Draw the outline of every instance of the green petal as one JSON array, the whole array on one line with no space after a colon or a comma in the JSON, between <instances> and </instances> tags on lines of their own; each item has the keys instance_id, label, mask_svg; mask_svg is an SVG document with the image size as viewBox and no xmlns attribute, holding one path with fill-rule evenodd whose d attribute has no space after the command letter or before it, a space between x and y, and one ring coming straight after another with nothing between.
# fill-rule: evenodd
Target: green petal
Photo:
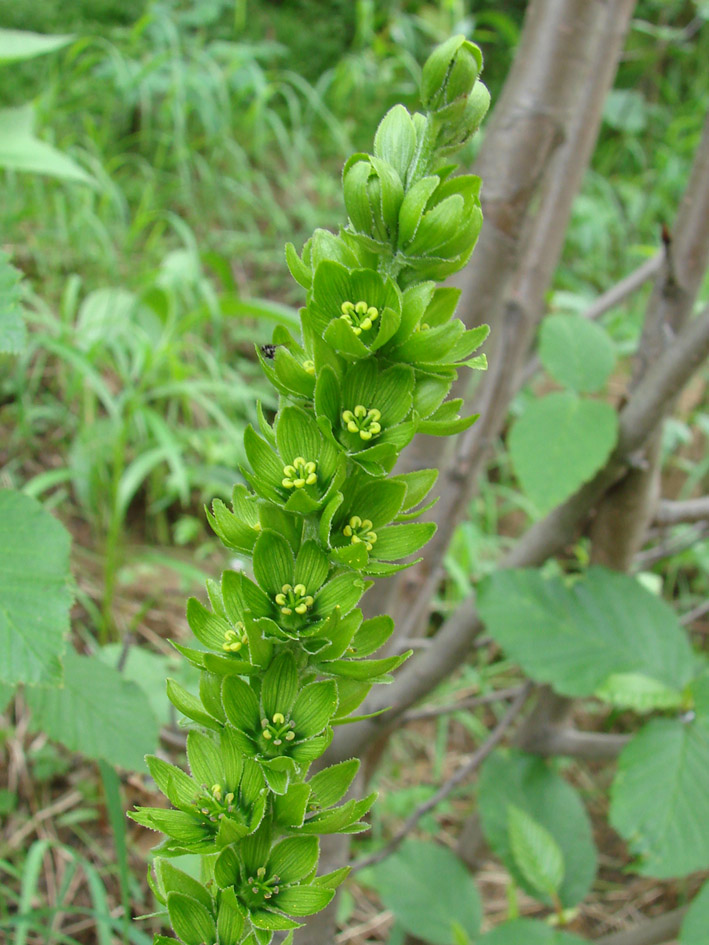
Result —
<instances>
[{"instance_id":1,"label":"green petal","mask_svg":"<svg viewBox=\"0 0 709 945\"><path fill-rule=\"evenodd\" d=\"M212 528L225 546L245 554L250 554L258 533L248 524L236 514L232 513L220 499L214 499L211 512L206 510L207 516Z\"/></svg>"},{"instance_id":2,"label":"green petal","mask_svg":"<svg viewBox=\"0 0 709 945\"><path fill-rule=\"evenodd\" d=\"M315 377L304 369L301 363L286 348L278 348L275 355L273 371L276 379L280 384L280 388L292 396L305 398L311 400L313 395L315 383Z\"/></svg>"},{"instance_id":3,"label":"green petal","mask_svg":"<svg viewBox=\"0 0 709 945\"><path fill-rule=\"evenodd\" d=\"M336 317L327 327L324 333L324 338L327 343L344 358L350 361L354 361L367 358L370 354L370 349L344 320Z\"/></svg>"},{"instance_id":4,"label":"green petal","mask_svg":"<svg viewBox=\"0 0 709 945\"><path fill-rule=\"evenodd\" d=\"M424 500L437 481L438 475L438 469L422 469L393 476L390 481L404 482L407 488L406 496L402 505L402 511L406 512L412 509Z\"/></svg>"},{"instance_id":5,"label":"green petal","mask_svg":"<svg viewBox=\"0 0 709 945\"><path fill-rule=\"evenodd\" d=\"M343 615L347 614L356 606L365 590L365 583L359 578L354 576L349 572L335 577L322 586L315 596L315 603L313 609L315 615L328 615L335 606L339 606Z\"/></svg>"},{"instance_id":6,"label":"green petal","mask_svg":"<svg viewBox=\"0 0 709 945\"><path fill-rule=\"evenodd\" d=\"M276 898L276 904L278 908L291 915L298 916L305 916L314 914L324 909L334 896L336 891L314 886L302 885L288 887L282 890Z\"/></svg>"},{"instance_id":7,"label":"green petal","mask_svg":"<svg viewBox=\"0 0 709 945\"><path fill-rule=\"evenodd\" d=\"M356 515L371 520L375 531L392 521L401 509L406 495L406 485L402 482L392 480L380 482L371 480L363 482L347 500L346 511L339 514L338 519L344 526L351 515Z\"/></svg>"},{"instance_id":8,"label":"green petal","mask_svg":"<svg viewBox=\"0 0 709 945\"><path fill-rule=\"evenodd\" d=\"M223 785L224 774L223 767L219 750L213 740L207 735L198 731L190 731L187 736L187 754L191 772L197 784L205 785L209 788L215 784Z\"/></svg>"},{"instance_id":9,"label":"green petal","mask_svg":"<svg viewBox=\"0 0 709 945\"><path fill-rule=\"evenodd\" d=\"M182 769L156 756L148 755L145 759L151 775L157 786L175 807L190 806L198 790L197 785Z\"/></svg>"},{"instance_id":10,"label":"green petal","mask_svg":"<svg viewBox=\"0 0 709 945\"><path fill-rule=\"evenodd\" d=\"M302 583L306 587L309 594L314 594L321 586L327 577L329 570L328 557L316 542L308 539L303 545L298 555L295 567L295 583Z\"/></svg>"},{"instance_id":11,"label":"green petal","mask_svg":"<svg viewBox=\"0 0 709 945\"><path fill-rule=\"evenodd\" d=\"M288 930L302 927L302 924L296 922L283 915L267 910L256 910L250 912L250 918L253 925L258 929L263 929L271 931Z\"/></svg>"},{"instance_id":12,"label":"green petal","mask_svg":"<svg viewBox=\"0 0 709 945\"><path fill-rule=\"evenodd\" d=\"M216 938L216 926L211 915L203 905L190 897L180 893L172 892L167 895L167 905L171 923L175 931L186 945L202 945L206 942L213 942Z\"/></svg>"},{"instance_id":13,"label":"green petal","mask_svg":"<svg viewBox=\"0 0 709 945\"><path fill-rule=\"evenodd\" d=\"M374 357L351 366L344 375L342 389L342 400L343 409L352 409L358 404L362 404L368 408L376 407L381 410L375 402L377 389L378 375L377 363ZM338 415L333 426L338 429L341 424L341 417Z\"/></svg>"},{"instance_id":14,"label":"green petal","mask_svg":"<svg viewBox=\"0 0 709 945\"><path fill-rule=\"evenodd\" d=\"M192 597L187 602L187 618L191 629L197 639L207 647L211 649L221 650L225 639L225 634L232 629L230 624L226 620L211 612L196 598Z\"/></svg>"},{"instance_id":15,"label":"green petal","mask_svg":"<svg viewBox=\"0 0 709 945\"><path fill-rule=\"evenodd\" d=\"M289 786L285 794L280 796L274 796L272 801L274 821L282 828L289 828L300 827L304 820L306 810L310 796L310 786L302 783L297 783Z\"/></svg>"},{"instance_id":16,"label":"green petal","mask_svg":"<svg viewBox=\"0 0 709 945\"><path fill-rule=\"evenodd\" d=\"M425 418L429 416L441 405L451 388L452 382L447 378L418 373L416 379L413 397L413 406L420 416Z\"/></svg>"},{"instance_id":17,"label":"green petal","mask_svg":"<svg viewBox=\"0 0 709 945\"><path fill-rule=\"evenodd\" d=\"M214 866L214 877L217 884L221 889L232 887L239 880L240 867L239 860L235 848L231 847L226 847L221 851L216 859Z\"/></svg>"},{"instance_id":18,"label":"green petal","mask_svg":"<svg viewBox=\"0 0 709 945\"><path fill-rule=\"evenodd\" d=\"M244 768L240 788L240 795L245 806L248 807L254 805L263 792L265 785L263 772L259 764L255 761L249 758L244 758Z\"/></svg>"},{"instance_id":19,"label":"green petal","mask_svg":"<svg viewBox=\"0 0 709 945\"><path fill-rule=\"evenodd\" d=\"M254 548L253 557L253 568L255 577L259 584L271 598L282 591L283 584L294 584L294 571L295 563L289 542L279 534L266 528L260 536Z\"/></svg>"},{"instance_id":20,"label":"green petal","mask_svg":"<svg viewBox=\"0 0 709 945\"><path fill-rule=\"evenodd\" d=\"M272 833L270 822L265 821L257 831L244 839L241 844L239 850L247 875L254 875L259 868L267 866L272 842Z\"/></svg>"},{"instance_id":21,"label":"green petal","mask_svg":"<svg viewBox=\"0 0 709 945\"><path fill-rule=\"evenodd\" d=\"M381 615L376 617L365 620L357 631L352 642L353 653L358 657L364 657L370 655L381 647L390 637L394 629L394 622L388 615Z\"/></svg>"},{"instance_id":22,"label":"green petal","mask_svg":"<svg viewBox=\"0 0 709 945\"><path fill-rule=\"evenodd\" d=\"M357 301L350 299L351 285L349 270L338 262L330 260L325 260L318 266L313 279L313 299L323 318L329 320L339 317L341 303L346 300Z\"/></svg>"},{"instance_id":23,"label":"green petal","mask_svg":"<svg viewBox=\"0 0 709 945\"><path fill-rule=\"evenodd\" d=\"M129 816L136 822L152 829L160 831L181 842L189 843L203 841L211 836L211 831L201 824L191 815L182 811L172 811L160 808L137 808L136 810L129 812Z\"/></svg>"},{"instance_id":24,"label":"green petal","mask_svg":"<svg viewBox=\"0 0 709 945\"><path fill-rule=\"evenodd\" d=\"M224 679L222 691L222 698L227 718L236 728L248 733L260 731L260 713L258 699L249 685L238 677L229 676Z\"/></svg>"},{"instance_id":25,"label":"green petal","mask_svg":"<svg viewBox=\"0 0 709 945\"><path fill-rule=\"evenodd\" d=\"M340 386L334 371L329 365L325 365L319 370L316 383L314 404L316 416L326 418L330 423L333 429L338 429L340 424L340 405L341 401Z\"/></svg>"},{"instance_id":26,"label":"green petal","mask_svg":"<svg viewBox=\"0 0 709 945\"><path fill-rule=\"evenodd\" d=\"M274 488L280 487L283 476L281 463L277 455L255 431L249 424L244 433L244 447L250 464L253 471L259 479Z\"/></svg>"},{"instance_id":27,"label":"green petal","mask_svg":"<svg viewBox=\"0 0 709 945\"><path fill-rule=\"evenodd\" d=\"M219 907L217 921L218 938L220 945L238 945L241 941L244 923L244 919L233 888L223 889L219 901Z\"/></svg>"},{"instance_id":28,"label":"green petal","mask_svg":"<svg viewBox=\"0 0 709 945\"><path fill-rule=\"evenodd\" d=\"M328 672L357 680L369 680L384 676L400 666L410 655L412 651L399 655L375 660L350 660L344 659L332 661L326 664Z\"/></svg>"},{"instance_id":29,"label":"green petal","mask_svg":"<svg viewBox=\"0 0 709 945\"><path fill-rule=\"evenodd\" d=\"M291 755L294 761L299 763L309 762L321 756L328 748L332 740L333 734L333 730L330 728L324 733L296 744L291 750Z\"/></svg>"},{"instance_id":30,"label":"green petal","mask_svg":"<svg viewBox=\"0 0 709 945\"><path fill-rule=\"evenodd\" d=\"M187 717L211 729L219 731L221 726L204 708L200 700L172 679L167 679L166 686L168 697L177 710Z\"/></svg>"},{"instance_id":31,"label":"green petal","mask_svg":"<svg viewBox=\"0 0 709 945\"><path fill-rule=\"evenodd\" d=\"M244 758L239 746L238 740L235 736L235 730L229 726L225 726L220 735L221 757L226 784L224 793L230 791L235 792L241 779L244 766Z\"/></svg>"},{"instance_id":32,"label":"green petal","mask_svg":"<svg viewBox=\"0 0 709 945\"><path fill-rule=\"evenodd\" d=\"M378 381L376 397L376 406L381 411L385 428L397 424L407 416L412 408L414 379L413 370L407 365L394 365L381 373Z\"/></svg>"},{"instance_id":33,"label":"green petal","mask_svg":"<svg viewBox=\"0 0 709 945\"><path fill-rule=\"evenodd\" d=\"M271 876L278 875L280 883L284 886L299 882L307 876L316 868L319 854L319 845L317 839L313 837L304 838L296 837L282 840L273 847L268 861L267 874Z\"/></svg>"},{"instance_id":34,"label":"green petal","mask_svg":"<svg viewBox=\"0 0 709 945\"><path fill-rule=\"evenodd\" d=\"M296 457L301 456L308 461L317 460L321 449L322 435L313 417L300 408L293 406L288 406L281 410L276 431L276 435L279 452L284 465L291 464ZM283 478L283 470L280 477Z\"/></svg>"},{"instance_id":35,"label":"green petal","mask_svg":"<svg viewBox=\"0 0 709 945\"><path fill-rule=\"evenodd\" d=\"M453 316L461 295L461 290L454 287L442 286L435 289L432 300L425 312L424 321L432 327L436 327L449 321Z\"/></svg>"},{"instance_id":36,"label":"green petal","mask_svg":"<svg viewBox=\"0 0 709 945\"><path fill-rule=\"evenodd\" d=\"M421 421L419 425L419 432L427 435L444 436L456 435L471 427L479 418L479 414L473 414L467 417L447 421L425 420Z\"/></svg>"},{"instance_id":37,"label":"green petal","mask_svg":"<svg viewBox=\"0 0 709 945\"><path fill-rule=\"evenodd\" d=\"M177 892L186 895L200 903L210 912L213 907L213 899L205 887L195 879L173 865L168 859L161 857L155 857L155 871L161 888L165 896L171 892Z\"/></svg>"},{"instance_id":38,"label":"green petal","mask_svg":"<svg viewBox=\"0 0 709 945\"><path fill-rule=\"evenodd\" d=\"M353 758L328 767L317 773L307 782L312 792L312 802L316 803L321 808L328 808L335 804L346 794L356 775L360 765L359 759Z\"/></svg>"},{"instance_id":39,"label":"green petal","mask_svg":"<svg viewBox=\"0 0 709 945\"><path fill-rule=\"evenodd\" d=\"M298 675L293 654L287 650L278 655L273 661L264 675L262 687L261 698L264 714L270 721L277 712L287 716L295 700L298 689Z\"/></svg>"},{"instance_id":40,"label":"green petal","mask_svg":"<svg viewBox=\"0 0 709 945\"><path fill-rule=\"evenodd\" d=\"M377 541L372 554L378 559L386 561L393 561L407 556L418 550L431 539L436 530L436 523L426 522L417 522L383 527L377 533Z\"/></svg>"},{"instance_id":41,"label":"green petal","mask_svg":"<svg viewBox=\"0 0 709 945\"><path fill-rule=\"evenodd\" d=\"M299 738L308 738L318 734L322 731L336 712L338 703L337 690L333 681L329 680L309 684L302 689L293 707L292 716L296 726L296 733Z\"/></svg>"},{"instance_id":42,"label":"green petal","mask_svg":"<svg viewBox=\"0 0 709 945\"><path fill-rule=\"evenodd\" d=\"M225 609L230 620L234 623L244 620L246 610L255 617L268 616L272 613L271 601L264 591L250 580L242 572L224 571L222 578L222 593Z\"/></svg>"}]
</instances>

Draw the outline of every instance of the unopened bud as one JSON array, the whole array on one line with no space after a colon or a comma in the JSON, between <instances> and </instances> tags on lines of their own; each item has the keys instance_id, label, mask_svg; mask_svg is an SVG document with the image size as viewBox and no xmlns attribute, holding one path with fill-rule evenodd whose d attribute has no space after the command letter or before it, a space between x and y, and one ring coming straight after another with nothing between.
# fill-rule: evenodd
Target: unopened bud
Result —
<instances>
[{"instance_id":1,"label":"unopened bud","mask_svg":"<svg viewBox=\"0 0 709 945\"><path fill-rule=\"evenodd\" d=\"M441 113L441 117L452 119L464 110L466 98L471 92L482 67L482 55L478 47L460 35L452 37L435 49L424 65L422 74L421 93L422 104L427 111Z\"/></svg>"}]
</instances>

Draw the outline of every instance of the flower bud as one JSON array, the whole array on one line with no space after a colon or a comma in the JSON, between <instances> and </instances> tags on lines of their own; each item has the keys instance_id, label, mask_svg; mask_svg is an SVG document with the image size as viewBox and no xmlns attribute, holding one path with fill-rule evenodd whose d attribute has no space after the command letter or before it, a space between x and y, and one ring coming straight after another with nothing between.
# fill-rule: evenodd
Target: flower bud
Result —
<instances>
[{"instance_id":1,"label":"flower bud","mask_svg":"<svg viewBox=\"0 0 709 945\"><path fill-rule=\"evenodd\" d=\"M490 94L485 84L478 80L466 102L462 115L458 120L444 122L439 130L437 140L437 149L441 155L456 151L464 145L475 134L487 112L490 104Z\"/></svg>"},{"instance_id":2,"label":"flower bud","mask_svg":"<svg viewBox=\"0 0 709 945\"><path fill-rule=\"evenodd\" d=\"M424 65L422 74L421 99L425 109L430 112L441 113L440 117L451 119L461 114L465 106L465 100L472 90L482 66L482 56L478 47L460 35L453 37L435 49Z\"/></svg>"},{"instance_id":3,"label":"flower bud","mask_svg":"<svg viewBox=\"0 0 709 945\"><path fill-rule=\"evenodd\" d=\"M355 160L346 164L343 177L343 187L346 208L353 226L356 231L367 235L380 242L387 242L391 240L396 228L400 206L404 195L403 186L398 175L388 162L375 157L357 155Z\"/></svg>"}]
</instances>

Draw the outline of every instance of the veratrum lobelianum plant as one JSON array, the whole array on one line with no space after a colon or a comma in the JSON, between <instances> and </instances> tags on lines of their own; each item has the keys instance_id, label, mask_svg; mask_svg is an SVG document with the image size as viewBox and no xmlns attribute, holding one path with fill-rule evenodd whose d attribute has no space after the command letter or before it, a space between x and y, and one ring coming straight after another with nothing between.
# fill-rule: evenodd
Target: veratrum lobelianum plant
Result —
<instances>
[{"instance_id":1,"label":"veratrum lobelianum plant","mask_svg":"<svg viewBox=\"0 0 709 945\"><path fill-rule=\"evenodd\" d=\"M299 340L281 327L260 354L263 369L281 397L272 424L260 413L260 432L248 427L244 444L250 467L234 490L232 511L217 499L209 518L226 547L252 560L254 580L233 569L207 584L210 608L193 598L187 605L188 622L203 650L175 645L202 672L198 698L169 679L168 694L176 708L192 723L186 740L191 775L155 756L146 759L153 778L175 809L140 808L130 814L138 823L167 834L155 857L153 889L183 945L268 945L276 931L287 930L289 943L300 919L324 909L347 874L347 867L318 876L319 834L359 832L376 795L341 803L359 767L355 758L308 775L310 764L327 750L335 726L356 720L352 715L374 683L385 683L408 654L368 659L389 638L394 626L388 615L365 620L357 605L373 581L410 565L402 562L428 542L436 526L415 520L434 503L425 501L438 475L433 469L390 476L400 452L418 432L446 436L468 428L476 417L458 418L461 400L446 400L460 367L484 368L484 357L472 355L488 334L485 326L468 331L454 313L459 291L435 285L467 262L481 227L478 177L454 176L448 157L472 137L488 108L490 95L478 79L483 57L476 46L457 35L436 49L422 69L422 115L395 105L375 133L374 154L354 154L343 167L344 196L350 223L337 235L317 229L299 257L291 244L286 249L291 275L308 291ZM175 867L169 858L189 852L202 856L202 883ZM155 945L176 941L156 934Z\"/></svg>"}]
</instances>

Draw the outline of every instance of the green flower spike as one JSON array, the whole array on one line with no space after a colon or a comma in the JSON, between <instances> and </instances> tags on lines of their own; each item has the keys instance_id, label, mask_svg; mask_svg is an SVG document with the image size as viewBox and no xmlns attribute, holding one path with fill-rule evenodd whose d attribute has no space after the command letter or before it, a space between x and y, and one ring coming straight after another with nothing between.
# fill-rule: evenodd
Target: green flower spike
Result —
<instances>
[{"instance_id":1,"label":"green flower spike","mask_svg":"<svg viewBox=\"0 0 709 945\"><path fill-rule=\"evenodd\" d=\"M336 686L332 680L310 683L300 688L298 674L292 653L286 650L278 654L264 675L260 696L242 679L234 675L224 678L222 696L225 713L236 743L242 753L260 763L272 792L282 794L286 789L290 775L295 773L301 764L310 762L321 755L330 743L332 731L327 724L335 714L338 702Z\"/></svg>"},{"instance_id":2,"label":"green flower spike","mask_svg":"<svg viewBox=\"0 0 709 945\"><path fill-rule=\"evenodd\" d=\"M412 413L414 373L410 366L399 364L380 371L374 358L349 366L340 379L330 367L326 366L321 370L316 387L315 409L320 424L348 453L353 460L371 475L382 475L391 470L401 449L414 437L418 423L418 415Z\"/></svg>"},{"instance_id":3,"label":"green flower spike","mask_svg":"<svg viewBox=\"0 0 709 945\"><path fill-rule=\"evenodd\" d=\"M337 262L326 260L317 267L306 310L303 314L304 329L311 338L320 337L343 358L350 361L366 358L379 349L395 334L401 321L402 307L401 293L392 281L373 270L363 269L349 270Z\"/></svg>"},{"instance_id":4,"label":"green flower spike","mask_svg":"<svg viewBox=\"0 0 709 945\"><path fill-rule=\"evenodd\" d=\"M266 806L264 777L258 765L243 757L234 732L225 727L217 739L194 730L188 734L187 749L192 778L175 766L155 756L147 756L147 762L154 781L177 809L139 808L129 814L139 824L168 834L161 850L174 854L206 852L221 848L242 838L255 830L263 818Z\"/></svg>"},{"instance_id":5,"label":"green flower spike","mask_svg":"<svg viewBox=\"0 0 709 945\"><path fill-rule=\"evenodd\" d=\"M319 855L318 841L315 837L298 837L284 839L272 846L270 831L264 827L258 834L240 844L238 851L234 848L224 851L216 861L214 871L216 883L224 890L232 889L241 908L253 927L271 932L297 928L302 924L290 918L310 915L321 910L330 902L335 890L322 882L331 877L323 877L313 880Z\"/></svg>"},{"instance_id":6,"label":"green flower spike","mask_svg":"<svg viewBox=\"0 0 709 945\"><path fill-rule=\"evenodd\" d=\"M312 414L296 406L287 406L281 410L271 443L259 436L251 427L247 428L244 439L247 457L254 472L244 471L245 477L254 490L263 498L295 513L308 514L321 508L342 482L345 472L345 459L331 440L324 436Z\"/></svg>"}]
</instances>

